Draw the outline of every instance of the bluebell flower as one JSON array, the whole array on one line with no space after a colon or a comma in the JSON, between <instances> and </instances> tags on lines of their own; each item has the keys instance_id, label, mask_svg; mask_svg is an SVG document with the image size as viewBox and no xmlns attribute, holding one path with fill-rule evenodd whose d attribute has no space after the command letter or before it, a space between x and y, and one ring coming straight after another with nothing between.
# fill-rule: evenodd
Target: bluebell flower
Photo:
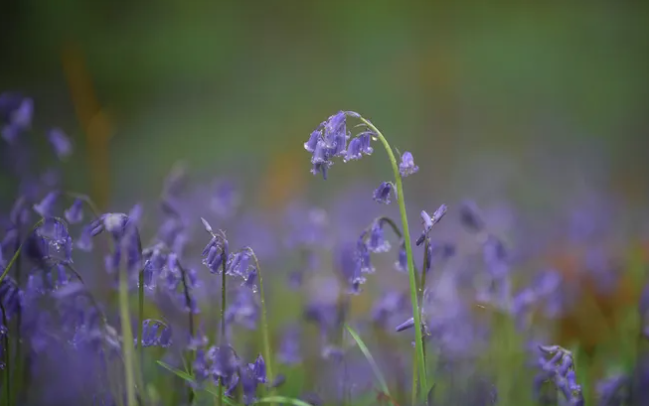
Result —
<instances>
[{"instance_id":1,"label":"bluebell flower","mask_svg":"<svg viewBox=\"0 0 649 406\"><path fill-rule=\"evenodd\" d=\"M509 273L509 266L507 262L507 252L504 245L500 239L490 234L483 245L483 257L489 273L494 279L500 279Z\"/></svg>"},{"instance_id":2,"label":"bluebell flower","mask_svg":"<svg viewBox=\"0 0 649 406\"><path fill-rule=\"evenodd\" d=\"M371 311L372 317L372 321L379 326L385 327L390 319L394 316L399 314L402 312L407 310L409 305L406 295L401 292L389 290L382 294L382 295L374 304Z\"/></svg>"},{"instance_id":3,"label":"bluebell flower","mask_svg":"<svg viewBox=\"0 0 649 406\"><path fill-rule=\"evenodd\" d=\"M400 332L404 331L413 327L414 327L415 324L413 316L397 326L395 329L395 331Z\"/></svg>"},{"instance_id":4,"label":"bluebell flower","mask_svg":"<svg viewBox=\"0 0 649 406\"><path fill-rule=\"evenodd\" d=\"M344 158L344 162L348 162L352 160L358 160L362 158L362 151L364 140L358 137L351 140L347 149L347 152Z\"/></svg>"},{"instance_id":5,"label":"bluebell flower","mask_svg":"<svg viewBox=\"0 0 649 406\"><path fill-rule=\"evenodd\" d=\"M372 223L370 234L369 241L367 245L367 249L371 252L376 253L387 252L391 247L390 243L385 239L383 227L384 219L380 219Z\"/></svg>"},{"instance_id":6,"label":"bluebell flower","mask_svg":"<svg viewBox=\"0 0 649 406\"><path fill-rule=\"evenodd\" d=\"M347 146L347 142L351 137L351 133L347 132L346 121L347 114L358 118L358 113L339 111L317 127L311 134L308 141L304 144L304 148L312 154L311 162L312 166L311 172L315 175L322 173L324 179L327 179L327 172L333 163L332 158L337 157L342 157L344 162L361 158L362 154L371 154L372 150L370 143L369 132L358 134Z\"/></svg>"},{"instance_id":7,"label":"bluebell flower","mask_svg":"<svg viewBox=\"0 0 649 406\"><path fill-rule=\"evenodd\" d=\"M300 351L300 333L299 328L296 324L295 326L290 326L285 329L280 342L277 356L278 362L289 365L298 364L302 362L302 359Z\"/></svg>"},{"instance_id":8,"label":"bluebell flower","mask_svg":"<svg viewBox=\"0 0 649 406\"><path fill-rule=\"evenodd\" d=\"M29 219L29 212L28 207L27 200L25 196L20 196L14 203L11 210L9 216L9 222L15 226L19 226L28 223Z\"/></svg>"},{"instance_id":9,"label":"bluebell flower","mask_svg":"<svg viewBox=\"0 0 649 406\"><path fill-rule=\"evenodd\" d=\"M310 136L308 141L304 144L304 148L310 153L314 153L319 141L321 140L322 131L321 130L324 125L324 123L322 123L317 129L312 132Z\"/></svg>"},{"instance_id":10,"label":"bluebell flower","mask_svg":"<svg viewBox=\"0 0 649 406\"><path fill-rule=\"evenodd\" d=\"M79 199L75 199L72 205L66 211L65 209L64 215L69 224L75 224L80 223L83 219L83 200Z\"/></svg>"},{"instance_id":11,"label":"bluebell flower","mask_svg":"<svg viewBox=\"0 0 649 406\"><path fill-rule=\"evenodd\" d=\"M222 345L218 347L211 347L208 353L208 357L213 361L212 374L218 378L227 381L238 371L241 363L233 348L228 345Z\"/></svg>"},{"instance_id":12,"label":"bluebell flower","mask_svg":"<svg viewBox=\"0 0 649 406\"><path fill-rule=\"evenodd\" d=\"M235 299L230 302L226 310L225 314L226 324L236 323L250 330L255 330L259 316L259 306L256 302L253 292L247 289L238 289L235 296Z\"/></svg>"},{"instance_id":13,"label":"bluebell flower","mask_svg":"<svg viewBox=\"0 0 649 406\"><path fill-rule=\"evenodd\" d=\"M485 229L485 224L481 216L478 208L475 202L470 200L466 200L460 203L459 209L460 223L469 231L475 233L481 232Z\"/></svg>"},{"instance_id":14,"label":"bluebell flower","mask_svg":"<svg viewBox=\"0 0 649 406\"><path fill-rule=\"evenodd\" d=\"M49 193L44 197L42 201L37 204L33 206L34 210L42 217L50 217L54 216L54 207L59 195L59 191L54 191Z\"/></svg>"},{"instance_id":15,"label":"bluebell flower","mask_svg":"<svg viewBox=\"0 0 649 406\"><path fill-rule=\"evenodd\" d=\"M6 312L7 319L9 320L21 310L23 306L23 293L13 278L7 275L0 283L0 300Z\"/></svg>"},{"instance_id":16,"label":"bluebell flower","mask_svg":"<svg viewBox=\"0 0 649 406\"><path fill-rule=\"evenodd\" d=\"M393 188L393 184L390 182L382 182L377 189L373 192L373 200L379 203L386 204L390 204L390 194L394 193Z\"/></svg>"},{"instance_id":17,"label":"bluebell flower","mask_svg":"<svg viewBox=\"0 0 649 406\"><path fill-rule=\"evenodd\" d=\"M361 261L355 249L351 246L346 245L339 250L339 257L338 259L340 272L349 285L348 293L353 294L360 294L360 285L364 284L366 280L362 275L361 266ZM367 252L368 256L369 252Z\"/></svg>"},{"instance_id":18,"label":"bluebell flower","mask_svg":"<svg viewBox=\"0 0 649 406\"><path fill-rule=\"evenodd\" d=\"M356 244L355 257L356 264L358 269L363 273L373 273L375 270L371 262L370 251L365 241L367 231L364 231L359 237Z\"/></svg>"},{"instance_id":19,"label":"bluebell flower","mask_svg":"<svg viewBox=\"0 0 649 406\"><path fill-rule=\"evenodd\" d=\"M48 131L47 136L48 139L53 148L55 153L60 160L64 159L72 154L72 144L70 140L66 134L62 130L58 128L53 128Z\"/></svg>"},{"instance_id":20,"label":"bluebell flower","mask_svg":"<svg viewBox=\"0 0 649 406\"><path fill-rule=\"evenodd\" d=\"M421 216L424 229L422 233L416 242L417 246L421 245L425 240L435 224L436 224L443 218L447 211L447 206L443 204L434 212L432 217L425 211L421 210Z\"/></svg>"},{"instance_id":21,"label":"bluebell flower","mask_svg":"<svg viewBox=\"0 0 649 406\"><path fill-rule=\"evenodd\" d=\"M374 134L372 131L366 131L357 135L357 137L360 141L360 152L365 155L370 155L373 153L373 149L371 146L371 141Z\"/></svg>"},{"instance_id":22,"label":"bluebell flower","mask_svg":"<svg viewBox=\"0 0 649 406\"><path fill-rule=\"evenodd\" d=\"M406 151L402 154L401 161L399 165L399 171L402 177L407 177L419 171L419 167L415 165L413 157L411 153Z\"/></svg>"},{"instance_id":23,"label":"bluebell flower","mask_svg":"<svg viewBox=\"0 0 649 406\"><path fill-rule=\"evenodd\" d=\"M165 348L171 346L171 338L172 332L169 326L161 321L153 319L145 319L142 323L142 332L141 343L143 347L160 347ZM138 345L137 339L135 339L135 345Z\"/></svg>"},{"instance_id":24,"label":"bluebell flower","mask_svg":"<svg viewBox=\"0 0 649 406\"><path fill-rule=\"evenodd\" d=\"M49 244L39 233L35 232L30 234L27 238L24 244L24 252L27 257L33 261L39 264L44 262L49 256Z\"/></svg>"},{"instance_id":25,"label":"bluebell flower","mask_svg":"<svg viewBox=\"0 0 649 406\"><path fill-rule=\"evenodd\" d=\"M210 208L215 214L221 218L228 218L235 214L241 202L240 195L234 183L229 180L222 180L216 184L214 193L210 201Z\"/></svg>"},{"instance_id":26,"label":"bluebell flower","mask_svg":"<svg viewBox=\"0 0 649 406\"><path fill-rule=\"evenodd\" d=\"M92 250L93 246L93 238L92 240L93 235L92 233L93 229L92 224L88 224L82 228L79 238L76 241L76 247L81 250L88 252Z\"/></svg>"},{"instance_id":27,"label":"bluebell flower","mask_svg":"<svg viewBox=\"0 0 649 406\"><path fill-rule=\"evenodd\" d=\"M31 128L33 112L33 101L29 98L23 98L14 94L4 93L0 97L0 120L6 123L0 130L2 136L7 142L11 143L23 132Z\"/></svg>"}]
</instances>

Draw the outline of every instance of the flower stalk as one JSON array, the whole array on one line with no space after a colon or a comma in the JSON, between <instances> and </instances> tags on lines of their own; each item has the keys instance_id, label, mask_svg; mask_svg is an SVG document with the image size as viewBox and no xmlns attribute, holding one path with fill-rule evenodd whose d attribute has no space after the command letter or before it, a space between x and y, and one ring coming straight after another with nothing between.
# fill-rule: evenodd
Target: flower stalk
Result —
<instances>
[{"instance_id":1,"label":"flower stalk","mask_svg":"<svg viewBox=\"0 0 649 406\"><path fill-rule=\"evenodd\" d=\"M412 244L410 235L404 195L402 179L397 160L391 147L384 135L368 120L361 116L360 119L376 136L381 142L388 155L391 164L395 179L396 192L402 225L403 235L407 257L407 266L409 278L409 288L415 326L415 356L417 361L420 391L420 394L425 392L425 388L427 384L425 359L423 348L423 341L421 319L418 296L417 277L415 270L412 249Z\"/></svg>"}]
</instances>

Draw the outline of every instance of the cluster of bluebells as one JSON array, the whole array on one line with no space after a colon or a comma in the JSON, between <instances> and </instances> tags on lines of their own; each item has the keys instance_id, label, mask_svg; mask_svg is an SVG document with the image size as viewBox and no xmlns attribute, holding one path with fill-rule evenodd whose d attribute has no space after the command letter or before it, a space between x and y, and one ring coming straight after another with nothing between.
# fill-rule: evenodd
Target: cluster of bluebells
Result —
<instances>
[{"instance_id":1,"label":"cluster of bluebells","mask_svg":"<svg viewBox=\"0 0 649 406\"><path fill-rule=\"evenodd\" d=\"M243 394L243 400L246 405L253 403L256 399L257 386L267 384L266 365L263 357L259 355L253 363L244 363L233 348L227 345L205 347L208 340L204 339L192 340L195 347L195 358L192 366L198 384L203 385L209 382L215 385L221 384L225 389L225 396L233 396L236 389L240 387Z\"/></svg>"},{"instance_id":2,"label":"cluster of bluebells","mask_svg":"<svg viewBox=\"0 0 649 406\"><path fill-rule=\"evenodd\" d=\"M159 216L150 241L140 238L145 209L139 204L124 212L97 212L89 197L64 190L54 176L23 172L17 161L5 163L21 176L19 197L0 223L5 233L0 241L0 305L0 367L22 355L10 346L20 341L32 367L34 381L48 381L60 391L68 390L45 366L64 363L67 349L95 370L98 382L86 389L104 404L116 404L123 394L100 391L110 381L109 366L122 363L120 354L131 341L123 339L112 308L94 294L93 283L105 290L115 289L119 275L128 275L128 289L156 305L159 319L140 313L137 322L141 335L132 341L147 363L156 353L155 346L174 367L186 364L192 393L219 386L232 402L255 403L260 393L271 394L285 380L281 374L271 374L273 360L283 367L298 366L318 375L304 385L321 393L305 393L300 397L310 405L344 401L370 374L354 360L353 346L345 341L345 325L369 326L356 318L368 317L376 337L362 330L363 336L380 341L386 332L394 348L372 348L375 356L395 378L395 386L408 386L407 366L412 354L399 351L399 343L416 326L409 292L390 284L375 301L368 315L353 315L351 295L358 295L369 277L383 283L386 257L394 281L404 280L409 268L423 284L417 293L423 334L429 352L437 355L440 380L459 372L474 371L493 329L471 318L471 304L487 305L512 318L520 334L527 334L530 310L541 306L549 318L557 316L564 307L560 276L552 270L543 272L512 295L513 256L503 237L494 232L474 202L464 201L454 207L463 228L478 242L480 266L453 264L459 250L455 242L437 241L434 229L450 210L444 203L432 212L421 210L421 226L414 244L423 250L423 260L409 262L406 239L398 223L386 216L377 217L364 227L355 223L352 238L334 239L332 219L324 208L291 208L284 224L289 231L266 230L271 238L284 242L284 252L273 246L278 261L270 266L273 271L270 285L281 286L280 295L288 294L278 275L284 270L299 304L299 322L286 320L269 354L255 356L257 349L245 342L250 335L267 330L259 260L252 249L212 224L228 229L243 200L233 182L221 179L208 189L208 196L190 190L185 167L175 167L165 182L158 204ZM312 173L326 176L336 157L348 162L373 153L372 142L383 137L366 119L351 111L339 111L317 126L303 147L311 154ZM540 402L542 389L548 382L570 406L584 405L584 397L575 372L572 354L559 346L536 346L529 386ZM14 152L32 131L33 100L14 94L0 95L0 130L4 141ZM396 199L403 206L401 179L420 172L411 152L402 153L395 168L396 182L383 181L367 199L386 206ZM599 382L597 389L602 405L629 405L630 374L620 374ZM473 378L477 395L453 399L461 404L498 404L498 393L489 375ZM58 164L73 153L73 144L61 129L53 128L44 132ZM316 291L335 291L327 301L308 291L308 279L329 266L334 269L336 290L318 279ZM649 309L649 287L641 299L640 312L643 320ZM201 332L205 324L217 331L209 338ZM310 337L306 323L315 325L318 337ZM349 129L348 120L360 121L355 134ZM277 318L288 317L293 309L283 309ZM329 394L327 383L335 382L336 389ZM253 231L263 235L260 225L254 224ZM217 308L221 314L215 319L210 310ZM104 257L98 263L88 252ZM219 294L225 305L214 305Z\"/></svg>"},{"instance_id":3,"label":"cluster of bluebells","mask_svg":"<svg viewBox=\"0 0 649 406\"><path fill-rule=\"evenodd\" d=\"M572 354L568 351L558 346L554 345L552 346L542 346L538 348L540 353L537 363L540 370L534 380L536 393L540 395L540 388L542 384L548 381L552 381L554 385L561 393L570 406L584 406L584 401L581 386L576 383L576 377L574 369Z\"/></svg>"}]
</instances>

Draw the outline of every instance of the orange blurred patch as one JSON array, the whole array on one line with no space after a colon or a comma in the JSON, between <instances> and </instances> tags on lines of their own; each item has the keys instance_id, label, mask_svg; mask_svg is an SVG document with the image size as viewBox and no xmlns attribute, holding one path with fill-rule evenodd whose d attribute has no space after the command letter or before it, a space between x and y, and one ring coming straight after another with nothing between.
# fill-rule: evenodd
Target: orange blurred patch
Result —
<instances>
[{"instance_id":1,"label":"orange blurred patch","mask_svg":"<svg viewBox=\"0 0 649 406\"><path fill-rule=\"evenodd\" d=\"M92 81L86 69L81 49L74 44L67 44L62 53L62 61L75 111L82 130L86 135L88 160L91 172L90 177L93 199L100 208L105 208L108 202L110 181L109 170L109 152L108 145L112 130L107 114L101 107L98 101L92 85Z\"/></svg>"},{"instance_id":2,"label":"orange blurred patch","mask_svg":"<svg viewBox=\"0 0 649 406\"><path fill-rule=\"evenodd\" d=\"M288 205L291 200L297 198L302 192L304 186L306 175L308 175L309 162L305 157L305 153L302 148L292 147L290 148L282 149L282 152L271 154L271 159L262 180L260 202L263 207L272 211L281 211Z\"/></svg>"}]
</instances>

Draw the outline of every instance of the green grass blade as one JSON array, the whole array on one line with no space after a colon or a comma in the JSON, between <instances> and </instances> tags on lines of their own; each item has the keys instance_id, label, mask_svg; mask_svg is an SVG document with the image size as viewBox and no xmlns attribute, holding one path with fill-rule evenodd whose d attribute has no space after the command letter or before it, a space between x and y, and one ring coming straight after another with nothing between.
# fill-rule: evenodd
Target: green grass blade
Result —
<instances>
[{"instance_id":1,"label":"green grass blade","mask_svg":"<svg viewBox=\"0 0 649 406\"><path fill-rule=\"evenodd\" d=\"M363 341L357 333L348 325L345 326L352 337L356 342L363 353L365 357L368 361L380 385L382 390L386 395L391 396L386 382L383 375L380 370L369 350Z\"/></svg>"},{"instance_id":2,"label":"green grass blade","mask_svg":"<svg viewBox=\"0 0 649 406\"><path fill-rule=\"evenodd\" d=\"M298 406L312 406L311 404L304 401L298 399L285 397L281 396L269 396L271 397L266 397L256 401L252 404L276 403L281 403L293 405Z\"/></svg>"},{"instance_id":3,"label":"green grass blade","mask_svg":"<svg viewBox=\"0 0 649 406\"><path fill-rule=\"evenodd\" d=\"M157 362L160 366L169 371L188 382L193 384L197 387L200 387L191 375L184 371L175 368L159 360ZM215 388L207 387L203 387L202 390L215 396L220 396ZM232 406L237 405L226 397L222 397L223 402Z\"/></svg>"}]
</instances>

